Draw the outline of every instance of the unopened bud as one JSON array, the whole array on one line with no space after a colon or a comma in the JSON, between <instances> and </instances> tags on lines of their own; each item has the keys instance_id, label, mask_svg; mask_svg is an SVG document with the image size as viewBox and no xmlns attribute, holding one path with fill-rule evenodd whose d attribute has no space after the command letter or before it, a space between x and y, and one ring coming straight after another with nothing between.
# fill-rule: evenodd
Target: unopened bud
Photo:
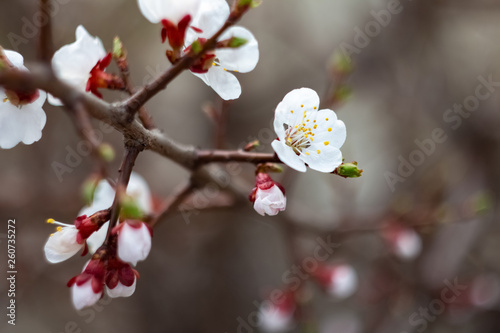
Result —
<instances>
[{"instance_id":1,"label":"unopened bud","mask_svg":"<svg viewBox=\"0 0 500 333\"><path fill-rule=\"evenodd\" d=\"M99 146L98 151L100 156L104 161L109 162L113 161L115 157L115 152L112 146L108 144L104 143Z\"/></svg>"},{"instance_id":2,"label":"unopened bud","mask_svg":"<svg viewBox=\"0 0 500 333\"><path fill-rule=\"evenodd\" d=\"M86 205L90 205L93 201L94 195L97 185L100 181L100 177L96 175L91 175L82 185L81 191L82 197Z\"/></svg>"},{"instance_id":3,"label":"unopened bud","mask_svg":"<svg viewBox=\"0 0 500 333\"><path fill-rule=\"evenodd\" d=\"M243 150L247 152L251 151L259 147L260 145L260 144L259 140L255 140L245 145L245 146Z\"/></svg>"},{"instance_id":4,"label":"unopened bud","mask_svg":"<svg viewBox=\"0 0 500 333\"><path fill-rule=\"evenodd\" d=\"M335 52L332 57L330 61L330 67L334 74L339 75L346 75L350 74L353 70L353 67L352 60L349 55L348 55L343 52Z\"/></svg>"},{"instance_id":5,"label":"unopened bud","mask_svg":"<svg viewBox=\"0 0 500 333\"><path fill-rule=\"evenodd\" d=\"M115 59L121 59L126 57L126 52L124 48L123 49L123 44L119 37L118 36L114 38L113 43L113 52L112 52L114 60Z\"/></svg>"},{"instance_id":6,"label":"unopened bud","mask_svg":"<svg viewBox=\"0 0 500 333\"><path fill-rule=\"evenodd\" d=\"M123 219L130 219L139 220L143 218L143 214L138 204L135 199L127 195L126 195L122 197L121 202L121 210L120 217Z\"/></svg>"},{"instance_id":7,"label":"unopened bud","mask_svg":"<svg viewBox=\"0 0 500 333\"><path fill-rule=\"evenodd\" d=\"M200 54L198 53L202 52L203 48L202 44L199 39L198 39L191 44L190 48L194 54Z\"/></svg>"},{"instance_id":8,"label":"unopened bud","mask_svg":"<svg viewBox=\"0 0 500 333\"><path fill-rule=\"evenodd\" d=\"M223 40L217 43L217 48L238 48L244 45L248 42L248 40L243 38L237 37L232 37L229 39Z\"/></svg>"},{"instance_id":9,"label":"unopened bud","mask_svg":"<svg viewBox=\"0 0 500 333\"><path fill-rule=\"evenodd\" d=\"M283 168L281 165L274 163L263 163L265 164L261 164L257 167L256 174L261 173L268 173L270 172L279 173L283 172Z\"/></svg>"},{"instance_id":10,"label":"unopened bud","mask_svg":"<svg viewBox=\"0 0 500 333\"><path fill-rule=\"evenodd\" d=\"M357 163L358 162L354 162L350 163L342 163L333 173L345 178L356 178L361 177L363 170L358 168Z\"/></svg>"}]
</instances>

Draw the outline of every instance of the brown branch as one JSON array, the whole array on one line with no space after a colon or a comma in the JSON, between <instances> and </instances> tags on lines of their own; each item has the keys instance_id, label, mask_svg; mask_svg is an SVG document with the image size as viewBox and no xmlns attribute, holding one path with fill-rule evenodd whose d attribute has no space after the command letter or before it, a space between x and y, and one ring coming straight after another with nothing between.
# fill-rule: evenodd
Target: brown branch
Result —
<instances>
[{"instance_id":1,"label":"brown branch","mask_svg":"<svg viewBox=\"0 0 500 333\"><path fill-rule=\"evenodd\" d=\"M50 6L51 0L40 0L40 4L39 9L41 14L47 18L47 22L40 27L40 36L38 42L38 59L42 62L50 65L53 52L52 27L52 23L50 11L51 11Z\"/></svg>"},{"instance_id":2,"label":"brown branch","mask_svg":"<svg viewBox=\"0 0 500 333\"><path fill-rule=\"evenodd\" d=\"M204 43L200 52L196 53L191 48L190 52L182 57L165 72L152 82L145 86L128 99L124 101L121 105L127 113L135 113L148 101L162 90L166 88L169 83L185 70L189 68L207 52L216 48L217 40L228 28L232 26L240 19L244 12L233 10L223 26L209 39Z\"/></svg>"},{"instance_id":3,"label":"brown branch","mask_svg":"<svg viewBox=\"0 0 500 333\"><path fill-rule=\"evenodd\" d=\"M209 163L220 162L246 162L255 164L268 163L282 163L276 155L271 153L259 153L247 152L240 150L235 151L217 150L197 150L197 156L196 161L197 165L201 165Z\"/></svg>"},{"instance_id":4,"label":"brown branch","mask_svg":"<svg viewBox=\"0 0 500 333\"><path fill-rule=\"evenodd\" d=\"M190 181L189 183L183 186L172 195L163 202L161 207L158 212L151 219L149 223L150 226L153 227L160 221L164 218L168 216L176 210L180 204L182 204L187 197L192 194L193 191L196 187L194 183Z\"/></svg>"},{"instance_id":5,"label":"brown branch","mask_svg":"<svg viewBox=\"0 0 500 333\"><path fill-rule=\"evenodd\" d=\"M96 165L98 173L104 178L107 177L106 163L102 157L101 157L99 149L101 144L97 138L97 137L91 123L90 118L85 108L82 103L77 103L77 104L69 108L70 114L77 131L83 139L90 143L91 147L91 153Z\"/></svg>"},{"instance_id":6,"label":"brown branch","mask_svg":"<svg viewBox=\"0 0 500 333\"><path fill-rule=\"evenodd\" d=\"M106 238L106 242L109 241L112 230L117 223L119 218L121 207L121 201L123 196L126 191L135 162L139 154L144 148L132 142L128 141L125 145L125 151L123 160L121 166L119 170L119 175L116 186L115 191L116 189L114 200L111 209L111 215L107 234Z\"/></svg>"}]
</instances>

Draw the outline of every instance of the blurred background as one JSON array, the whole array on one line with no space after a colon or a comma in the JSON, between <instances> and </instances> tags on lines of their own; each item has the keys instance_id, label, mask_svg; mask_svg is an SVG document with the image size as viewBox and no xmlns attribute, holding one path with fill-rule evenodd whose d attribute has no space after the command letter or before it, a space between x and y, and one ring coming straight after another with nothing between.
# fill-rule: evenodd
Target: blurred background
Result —
<instances>
[{"instance_id":1,"label":"blurred background","mask_svg":"<svg viewBox=\"0 0 500 333\"><path fill-rule=\"evenodd\" d=\"M42 248L53 227L44 223L47 218L71 222L83 205L80 186L93 169L88 156L60 178L53 169L54 161L64 164L68 154L77 150L80 141L66 112L46 104L47 122L40 142L0 152L0 236L3 257L0 268L6 272L6 222L11 217L17 220L17 326L12 328L3 318L1 332L259 332L274 328L294 332L348 333L475 332L500 332L500 300L498 203L500 191L500 72L500 2L492 0L389 1L379 0L264 0L261 6L247 14L240 24L251 30L259 41L261 59L252 73L237 75L244 90L240 99L227 104L226 148L236 149L257 138L262 144L260 151L271 152L270 143L275 137L272 122L275 107L292 88L311 87L322 96L323 107L332 107L349 130L342 152L346 161L357 161L364 172L360 179L347 179L311 171L303 174L290 170L273 177L287 188L288 209L275 217L260 217L249 202L224 209L198 209L189 214L177 214L157 225L149 258L137 266L141 275L134 295L127 299L103 299L93 307L79 312L73 310L66 282L80 272L85 260L78 256L55 266L45 261ZM81 23L111 50L113 36L119 35L128 51L133 83L139 87L169 67L160 38L160 26L149 23L139 12L136 1L56 0L53 19L55 48L74 41L74 30ZM197 78L186 72L146 105L158 126L174 139L208 149L214 147L214 124L201 109L206 103L221 104L215 93ZM37 31L29 30L37 14L36 0L1 0L0 5L0 46L22 52L28 65L35 57ZM135 170L147 180L153 193L160 198L168 196L189 173L151 151L140 154ZM257 317L258 305L275 290L288 288L294 292L295 311L281 307L281 318ZM95 122L96 127L115 148L118 158L109 167L115 177L122 150L121 135ZM243 178L252 189L254 167L246 164L233 178ZM352 73L339 63L334 53L352 56ZM0 284L1 306L7 306L7 284ZM108 93L107 101L117 100L125 96ZM335 243L334 251L326 251L325 242ZM317 259L318 247L323 248L321 261Z\"/></svg>"}]
</instances>

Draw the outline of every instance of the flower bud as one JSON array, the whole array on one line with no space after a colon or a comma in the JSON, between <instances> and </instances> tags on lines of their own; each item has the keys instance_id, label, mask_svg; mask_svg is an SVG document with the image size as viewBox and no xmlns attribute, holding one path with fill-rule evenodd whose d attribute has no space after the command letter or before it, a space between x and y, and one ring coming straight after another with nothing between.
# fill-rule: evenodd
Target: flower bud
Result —
<instances>
[{"instance_id":1,"label":"flower bud","mask_svg":"<svg viewBox=\"0 0 500 333\"><path fill-rule=\"evenodd\" d=\"M254 188L249 196L249 200L254 203L254 208L259 214L263 216L266 214L270 216L277 215L280 211L284 211L286 207L286 197L284 188L278 183L274 182L270 176L266 173L257 173L256 178L256 187Z\"/></svg>"},{"instance_id":2,"label":"flower bud","mask_svg":"<svg viewBox=\"0 0 500 333\"><path fill-rule=\"evenodd\" d=\"M361 177L363 170L358 168L357 162L353 161L355 162L349 163L342 163L333 173L345 178L356 178Z\"/></svg>"},{"instance_id":3,"label":"flower bud","mask_svg":"<svg viewBox=\"0 0 500 333\"><path fill-rule=\"evenodd\" d=\"M126 221L120 224L112 231L118 235L117 252L118 256L122 261L130 263L135 266L138 261L145 260L151 250L152 232L148 225L140 221Z\"/></svg>"}]
</instances>

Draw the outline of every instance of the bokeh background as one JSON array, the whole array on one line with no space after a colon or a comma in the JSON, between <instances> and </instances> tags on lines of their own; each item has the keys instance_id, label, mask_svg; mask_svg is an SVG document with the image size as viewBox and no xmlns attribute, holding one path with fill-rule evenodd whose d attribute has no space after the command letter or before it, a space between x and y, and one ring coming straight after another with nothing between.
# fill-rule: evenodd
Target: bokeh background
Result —
<instances>
[{"instance_id":1,"label":"bokeh background","mask_svg":"<svg viewBox=\"0 0 500 333\"><path fill-rule=\"evenodd\" d=\"M58 108L46 105L47 123L40 142L0 152L0 211L2 256L0 270L6 271L6 225L9 217L17 220L17 326L9 326L3 313L1 332L256 332L263 328L244 324L270 290L285 286L283 276L299 257L311 256L319 238L330 238L340 245L327 262L352 264L359 277L355 294L343 300L327 295L309 278L305 280L299 297L301 314L291 331L332 333L391 332L498 332L500 307L498 197L500 190L500 95L499 84L466 117L449 110L465 101L471 102L481 79L500 81L500 2L492 0L401 0L401 10L352 55L353 73L342 81L352 92L349 98L332 106L347 126L348 138L342 149L346 161L357 161L364 172L360 179L347 179L311 171L304 174L290 171L276 177L287 188L288 208L276 217L260 217L248 202L224 209L197 211L186 218L178 214L165 220L155 230L153 248L148 260L137 265L141 275L135 294L127 299L104 300L94 307L77 313L72 307L66 282L80 271L85 259L78 257L54 266L44 260L43 246L53 227L44 223L48 217L70 222L83 205L79 187L93 169L88 157L59 181L51 165L56 161L63 164L69 150L76 150L80 141L67 114ZM359 41L359 31L373 26L375 12L389 9L388 0L264 0L262 5L245 16L241 23L252 31L260 43L261 59L255 71L238 76L244 90L240 99L229 104L226 147L235 148L258 138L268 153L274 135L271 124L275 107L287 92L298 87L311 87L327 101L332 83L332 54ZM160 26L150 24L138 11L136 0L58 0L53 20L55 47L73 42L76 25L83 24L91 34L100 36L107 48L111 48L113 36L119 35L128 49L133 82L140 86L169 66L160 39ZM201 109L208 102L221 105L216 95L197 78L186 72L147 105L157 125L176 140L206 148L214 147L214 126ZM35 58L36 33L27 33L26 26L37 12L35 0L0 0L0 46L13 49L12 33L24 39L17 47L28 63ZM188 174L185 170L153 153L144 152L135 165L158 197L167 197ZM428 309L439 300L448 280L466 286L461 295L422 323L420 309ZM398 255L394 243L399 231L416 232L422 246L413 259ZM414 141L429 142L435 129L443 129L445 138L425 155ZM120 156L122 150L121 135L96 123ZM253 168L246 164L240 174L251 191ZM419 162L412 172L400 167L403 159L409 161L411 156ZM1 308L8 304L5 278L0 285ZM115 176L119 158L109 166ZM107 94L108 100L118 100L123 95Z\"/></svg>"}]
</instances>

